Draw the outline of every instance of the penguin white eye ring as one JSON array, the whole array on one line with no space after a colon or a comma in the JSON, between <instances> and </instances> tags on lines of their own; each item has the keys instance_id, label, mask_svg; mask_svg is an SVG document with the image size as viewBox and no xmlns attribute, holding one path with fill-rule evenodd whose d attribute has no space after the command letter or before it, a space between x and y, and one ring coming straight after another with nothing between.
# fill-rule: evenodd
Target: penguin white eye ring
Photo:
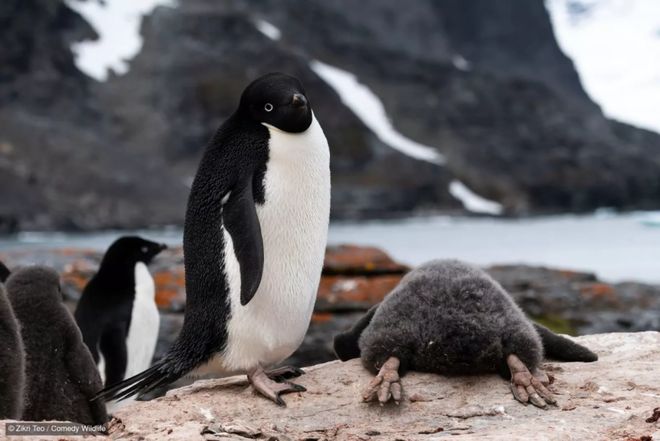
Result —
<instances>
[{"instance_id":1,"label":"penguin white eye ring","mask_svg":"<svg viewBox=\"0 0 660 441\"><path fill-rule=\"evenodd\" d=\"M264 107L264 110L267 112L271 112L273 110L274 106L270 103L266 103Z\"/></svg>"}]
</instances>

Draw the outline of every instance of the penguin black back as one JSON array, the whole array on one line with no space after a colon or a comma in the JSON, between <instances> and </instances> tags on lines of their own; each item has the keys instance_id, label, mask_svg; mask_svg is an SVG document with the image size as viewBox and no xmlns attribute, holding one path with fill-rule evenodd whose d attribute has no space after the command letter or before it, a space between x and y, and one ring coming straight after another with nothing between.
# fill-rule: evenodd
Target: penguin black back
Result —
<instances>
[{"instance_id":1,"label":"penguin black back","mask_svg":"<svg viewBox=\"0 0 660 441\"><path fill-rule=\"evenodd\" d=\"M25 387L25 353L18 323L7 295L4 285L0 282L0 419L13 419L20 420L22 415Z\"/></svg>"},{"instance_id":2,"label":"penguin black back","mask_svg":"<svg viewBox=\"0 0 660 441\"><path fill-rule=\"evenodd\" d=\"M95 363L99 363L100 357L99 349L104 357L106 383L111 384L123 380L129 358L126 342L131 324L136 293L136 267L140 262L147 266L166 246L135 236L126 236L118 239L108 248L101 262L99 269L86 286L76 307L75 320L82 333L84 341L93 356Z\"/></svg>"},{"instance_id":3,"label":"penguin black back","mask_svg":"<svg viewBox=\"0 0 660 441\"><path fill-rule=\"evenodd\" d=\"M54 270L44 267L29 267L17 270L8 278L6 287L17 319L21 325L21 330L26 356L26 399L22 419L31 421L50 420L72 421L85 424L101 424L108 420L104 403L89 401L101 385L101 380L90 353L82 341L82 337L70 313L64 305L58 275Z\"/></svg>"}]
</instances>

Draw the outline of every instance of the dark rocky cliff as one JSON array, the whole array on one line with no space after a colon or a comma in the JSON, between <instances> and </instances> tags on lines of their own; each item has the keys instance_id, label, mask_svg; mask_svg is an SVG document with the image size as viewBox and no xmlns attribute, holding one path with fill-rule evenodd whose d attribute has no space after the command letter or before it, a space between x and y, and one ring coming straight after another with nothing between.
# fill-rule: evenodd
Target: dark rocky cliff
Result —
<instances>
[{"instance_id":1,"label":"dark rocky cliff","mask_svg":"<svg viewBox=\"0 0 660 441\"><path fill-rule=\"evenodd\" d=\"M605 119L597 106L586 96L571 61L559 51L543 1L421 0L405 6L393 0L363 2L311 0L302 3L291 0L180 1L177 8L159 8L143 22L144 49L132 60L129 73L100 83L84 76L75 66L69 46L72 41L93 36L93 30L59 0L22 2L11 0L0 5L0 170L0 229L83 229L148 226L182 222L188 183L207 139L234 107L244 85L259 74L272 70L287 71L302 78L332 147L334 217L381 216L427 210L461 210L461 204L446 191L450 180L459 179L482 196L501 202L509 214L591 210L597 207L652 208L660 207L660 136ZM336 93L308 67L315 58L353 73L380 97L396 128L410 138L436 147L448 160L444 167L409 158L381 142L341 101ZM254 27L257 19L266 20L281 29L282 39L273 42Z\"/></svg>"}]
</instances>

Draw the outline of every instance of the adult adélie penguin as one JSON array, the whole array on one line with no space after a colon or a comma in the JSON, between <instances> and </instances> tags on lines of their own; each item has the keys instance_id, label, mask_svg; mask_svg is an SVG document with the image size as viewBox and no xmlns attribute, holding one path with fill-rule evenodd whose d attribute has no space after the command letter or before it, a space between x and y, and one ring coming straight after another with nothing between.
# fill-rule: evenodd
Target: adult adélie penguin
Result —
<instances>
[{"instance_id":1,"label":"adult ad\u00e9lie penguin","mask_svg":"<svg viewBox=\"0 0 660 441\"><path fill-rule=\"evenodd\" d=\"M254 389L278 404L285 405L280 395L284 393L304 391L302 386L283 380L288 375L299 375L303 371L290 367L268 370L288 357L299 347L307 330L313 309L324 257L330 209L330 180L328 144L300 81L285 74L271 73L257 79L243 91L238 108L220 127L206 148L190 193L184 229L184 252L187 296L184 323L179 337L164 357L150 369L100 392L96 398L120 399L139 393L143 393L187 375L224 375L245 373Z\"/></svg>"}]
</instances>

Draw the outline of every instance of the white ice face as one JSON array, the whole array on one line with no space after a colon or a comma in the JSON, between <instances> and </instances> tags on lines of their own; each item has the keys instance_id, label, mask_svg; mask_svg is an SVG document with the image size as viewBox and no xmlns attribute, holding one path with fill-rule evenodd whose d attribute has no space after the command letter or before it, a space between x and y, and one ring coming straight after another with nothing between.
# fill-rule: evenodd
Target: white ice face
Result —
<instances>
[{"instance_id":1,"label":"white ice face","mask_svg":"<svg viewBox=\"0 0 660 441\"><path fill-rule=\"evenodd\" d=\"M71 48L74 54L77 67L87 75L99 81L106 81L110 69L119 75L127 73L129 69L129 61L139 53L143 44L140 28L143 16L150 14L157 6L176 7L176 0L105 0L104 4L96 0L66 0L67 5L84 17L94 29L99 36L97 40L74 43Z\"/></svg>"},{"instance_id":2,"label":"white ice face","mask_svg":"<svg viewBox=\"0 0 660 441\"><path fill-rule=\"evenodd\" d=\"M574 62L584 87L591 98L602 107L605 114L609 117L660 133L660 2L656 0L599 0L546 0L546 7L550 13L556 37L561 48Z\"/></svg>"}]
</instances>

